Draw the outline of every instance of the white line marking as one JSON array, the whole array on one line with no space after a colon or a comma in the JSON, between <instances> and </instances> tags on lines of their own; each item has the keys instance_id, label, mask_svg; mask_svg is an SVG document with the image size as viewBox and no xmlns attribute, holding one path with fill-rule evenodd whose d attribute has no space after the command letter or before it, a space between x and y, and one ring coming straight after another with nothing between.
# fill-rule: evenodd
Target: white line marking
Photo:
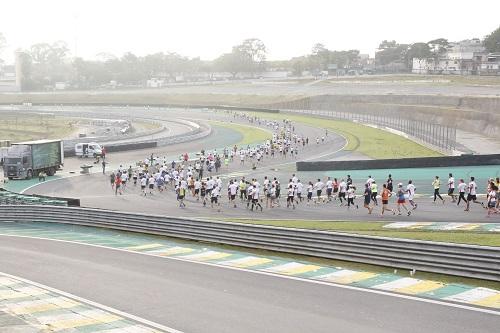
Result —
<instances>
[{"instance_id":1,"label":"white line marking","mask_svg":"<svg viewBox=\"0 0 500 333\"><path fill-rule=\"evenodd\" d=\"M488 288L484 288L481 287L470 290L454 295L444 298L447 300L463 302L476 302L488 297L490 297L499 294L499 292Z\"/></svg>"},{"instance_id":2,"label":"white line marking","mask_svg":"<svg viewBox=\"0 0 500 333\"><path fill-rule=\"evenodd\" d=\"M94 307L131 320L148 326L156 329L164 331L170 333L182 333L184 332L159 324L150 321L125 312L100 304L95 302L48 286L26 279L6 273L0 272L0 276L1 275L20 281L51 292L61 295L79 302L87 304ZM35 238L37 237L23 237L26 238ZM36 238L38 239L45 239L43 238ZM68 242L67 240L62 242ZM131 250L126 252L132 252ZM77 244L82 244L80 243L74 243Z\"/></svg>"},{"instance_id":3,"label":"white line marking","mask_svg":"<svg viewBox=\"0 0 500 333\"><path fill-rule=\"evenodd\" d=\"M500 311L497 311L483 308L430 299L378 290L370 289L321 281L298 277L285 275L264 271L254 270L230 266L226 266L215 263L196 261L184 259L177 257L168 257L160 256L149 253L137 252L124 249L84 243L80 243L72 241L44 238L40 237L5 235L0 233L0 236L36 239L60 242L74 244L84 246L91 246L99 248L130 253L140 255L144 255L157 257L165 259L198 264L227 269L235 270L244 272L281 278L333 287L358 291L410 300L462 309L472 311L490 314L500 316ZM82 302L87 300L76 298ZM94 303L91 301L86 301L90 304ZM63 291L61 295L66 295ZM171 332L180 332L175 330Z\"/></svg>"},{"instance_id":4,"label":"white line marking","mask_svg":"<svg viewBox=\"0 0 500 333\"><path fill-rule=\"evenodd\" d=\"M422 281L417 279L405 277L405 278L400 279L393 281L377 285L374 286L374 288L382 290L392 290L409 287L417 284Z\"/></svg>"},{"instance_id":5,"label":"white line marking","mask_svg":"<svg viewBox=\"0 0 500 333\"><path fill-rule=\"evenodd\" d=\"M66 179L80 176L84 176L85 175L77 174L72 174L65 176L61 176L60 178L50 179L43 182L40 182L32 185L26 188L19 192L19 194L23 194L27 191L35 187L42 185L46 183L62 180Z\"/></svg>"}]
</instances>

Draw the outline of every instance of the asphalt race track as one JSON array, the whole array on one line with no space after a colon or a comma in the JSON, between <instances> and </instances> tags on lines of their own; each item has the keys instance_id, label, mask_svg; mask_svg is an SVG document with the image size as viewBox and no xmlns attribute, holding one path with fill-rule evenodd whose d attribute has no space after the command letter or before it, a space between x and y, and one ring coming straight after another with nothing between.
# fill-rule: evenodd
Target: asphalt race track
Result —
<instances>
[{"instance_id":1,"label":"asphalt race track","mask_svg":"<svg viewBox=\"0 0 500 333\"><path fill-rule=\"evenodd\" d=\"M205 208L188 196L186 209L179 209L173 191L143 198L139 189L129 185L123 196L116 197L109 186L108 177L101 174L98 165L92 175L65 178L40 184L28 189L25 193L80 198L82 206L159 214L204 217L220 217L221 211ZM252 170L250 165L241 166L236 160L227 169L223 168L219 175L227 182L228 178L257 178L262 181L265 176L278 177L283 187L295 171L295 161L302 160L357 159L365 157L350 151L341 151L346 143L344 138L331 132L323 145L312 143L301 151L298 159L267 158L256 170ZM418 193L424 196L416 200L420 207L409 217L386 215L383 220L392 221L470 222L479 223L499 220L496 216L489 219L485 219L485 212L476 204L472 205L471 212L464 213L463 207L457 207L448 202L445 206L432 203L430 183L434 177L434 172L439 172L443 183L450 169L442 168L423 173L418 169L410 169L400 174L403 178L395 179L395 183L401 181L406 185L407 179L414 178ZM263 214L256 214L245 209L243 204L233 210L223 198L222 212L225 217L285 218L306 219L353 220L380 220L379 214L380 208L375 209L374 214L368 215L366 209L361 208L363 199L357 199L360 209L348 210L337 202L326 204L306 206L304 203L292 212L284 207L265 210ZM176 144L149 150L136 150L109 154L108 159L109 165L108 171L121 165L128 166L153 154L160 157L165 156L173 159L186 152L192 153L205 149L229 147L237 143L238 136L232 135L229 129L214 127L214 131L206 138L180 144ZM148 112L158 118L186 117L186 112L190 112L192 119L200 123L209 120L214 120L237 123L249 126L260 126L236 119L226 112L215 112L204 110L149 110L137 108L128 109L110 109L105 112L129 112L138 116ZM327 175L342 179L351 171L335 171L329 172L296 172L304 185L309 181L315 182L317 178L325 179ZM324 134L323 130L298 123L295 124L297 132L312 139ZM357 172L354 182L358 185L358 195L362 194L362 185L372 171ZM68 158L64 169L78 171L82 160L77 158ZM481 190L488 176L495 176L499 169L487 169L483 178L476 176ZM380 187L388 172L373 170L381 176L376 178ZM461 174L454 174L457 180L470 174L470 170L466 170ZM270 129L261 124L261 128ZM418 174L420 179L415 179Z\"/></svg>"},{"instance_id":2,"label":"asphalt race track","mask_svg":"<svg viewBox=\"0 0 500 333\"><path fill-rule=\"evenodd\" d=\"M422 332L448 332L452 333L494 332L499 328L500 313L480 308L473 309L453 303L446 304L394 294L377 293L372 290L360 290L327 283L317 283L289 277L253 272L167 258L161 258L88 245L24 237L0 236L0 272L19 276L184 332ZM61 177L42 183L32 182L26 193L80 198L82 206L168 215L218 218L235 217L277 219L322 219L363 221L380 220L378 213L369 216L365 208L347 210L336 202L313 205L302 204L293 211L284 207L265 209L263 213L250 212L239 201L237 208L229 207L224 196L221 210L208 208L188 197L186 209L179 208L173 190L145 197L141 195L140 189L129 184L123 196L116 196L109 186L109 176L102 174L98 165L91 175L78 176L79 166L84 162L77 158L68 158ZM107 158L110 171L121 165L127 166L153 155L176 159L181 153L231 146L238 143L241 137L236 131L215 125L211 134L203 139L151 149L111 153ZM497 222L497 217L488 220L477 204L468 213L450 204L433 204L427 189L434 174L419 177L416 185L424 196L417 198L419 208L410 216L386 216L383 220L396 221ZM244 120L234 119L231 113L202 110L158 110L139 108L111 109L96 111L96 117L102 112L160 119L184 118L200 123L211 121L233 122L269 130L264 124L250 124ZM295 124L297 132L310 138L311 144L300 151L299 160L358 159L367 157L341 150L347 143L342 136L330 132L325 143L315 145L314 138L323 135L323 130L300 124ZM278 177L284 185L295 171L295 159L278 157L274 159L268 158L255 170L236 161L219 174L226 184L228 178ZM327 173L304 172L298 174L304 184L319 177L324 179ZM168 129L174 133L182 133L186 128L169 122ZM362 184L370 172L366 170L366 175L360 173L354 181ZM338 171L332 175L341 179L348 172ZM380 185L385 179L376 178ZM448 171L441 170L445 177Z\"/></svg>"},{"instance_id":3,"label":"asphalt race track","mask_svg":"<svg viewBox=\"0 0 500 333\"><path fill-rule=\"evenodd\" d=\"M332 285L318 284L280 277L258 274L200 264L154 257L83 245L45 240L0 236L0 266L4 272L26 278L164 325L186 332L410 332L447 332L454 333L493 332L497 330L499 321L498 315L408 299L343 288Z\"/></svg>"}]
</instances>

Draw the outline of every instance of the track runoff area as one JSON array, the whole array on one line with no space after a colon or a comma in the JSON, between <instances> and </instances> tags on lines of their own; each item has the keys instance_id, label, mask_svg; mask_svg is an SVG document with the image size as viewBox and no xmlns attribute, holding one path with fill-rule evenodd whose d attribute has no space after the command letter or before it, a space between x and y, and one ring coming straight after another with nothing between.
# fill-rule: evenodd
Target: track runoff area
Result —
<instances>
[{"instance_id":1,"label":"track runoff area","mask_svg":"<svg viewBox=\"0 0 500 333\"><path fill-rule=\"evenodd\" d=\"M189 152L183 147L171 147L155 154L144 152L142 158L131 159L127 154L109 155L104 174L67 178L35 186L28 191L50 194L55 191L67 196L81 196L83 204L112 209L169 213L168 215L223 217L233 218L314 219L372 220L380 215L389 221L416 223L414 219L450 223L454 220L492 225L498 222L497 203L493 200L499 172L495 167L416 170L392 170L385 175L380 171L333 171L325 173L298 173L294 171L294 163L299 160L329 160L339 158L359 158L357 152L347 153L341 149L346 146L345 140L334 133L293 122L270 120L246 114L215 113L209 117L249 127L246 134L239 130L240 137L234 135L232 140L214 148L206 147L203 142L191 143ZM152 241L128 246L127 250L140 252L173 251L172 255L191 255L187 252L173 253L180 248L190 249L193 260L218 264L231 261L247 263L249 255L242 256L215 250L200 250L192 246L169 246ZM325 274L311 274L316 270L324 267L304 262L287 261L263 270L285 275L308 274L314 279ZM469 292L472 306L499 308L499 294L495 289L486 288ZM367 278L350 282L360 284L378 276L350 269L338 268L328 274L333 280L328 282L336 283L351 274ZM376 285L392 284L395 292L417 285L438 286L426 280L400 282L380 281L369 288L376 289ZM260 128L269 131L269 138L263 141L251 142L251 128ZM7 276L4 280L9 284L14 283L16 278ZM248 139L245 145L240 144L244 135ZM423 294L415 292L409 294L429 298ZM138 321L128 325L134 325L142 329ZM257 261L273 259L255 257ZM453 302L464 300L446 299L443 300ZM455 188L448 196L448 188ZM156 329L151 325L146 329ZM169 327L158 327L165 330Z\"/></svg>"}]
</instances>

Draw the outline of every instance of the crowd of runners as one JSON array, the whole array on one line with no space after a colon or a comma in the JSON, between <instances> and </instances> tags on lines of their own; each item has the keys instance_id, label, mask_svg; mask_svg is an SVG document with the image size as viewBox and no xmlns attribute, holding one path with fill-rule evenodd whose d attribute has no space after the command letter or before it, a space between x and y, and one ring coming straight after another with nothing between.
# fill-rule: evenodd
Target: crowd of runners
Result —
<instances>
[{"instance_id":1,"label":"crowd of runners","mask_svg":"<svg viewBox=\"0 0 500 333\"><path fill-rule=\"evenodd\" d=\"M247 165L255 170L265 159L288 158L297 158L300 151L310 144L309 138L296 133L293 124L285 119L281 122L265 121L253 116L235 113L234 117L269 127L273 132L272 137L261 144L243 147L234 146L225 148L220 151L202 151L191 158L186 152L176 161L168 162L166 158L151 156L139 162L133 167L121 167L110 175L111 186L116 195L120 195L130 186L141 189L141 196L149 196L159 193L175 192L179 207L186 207L186 201L220 210L223 204L233 208L242 207L251 211L261 211L278 207L284 207L293 210L302 205L316 205L334 203L349 210L363 208L370 214L376 209L382 217L386 214L410 216L418 206L415 200L417 190L412 180L395 183L390 175L380 184L370 176L359 186L355 185L350 175L343 178L331 178L302 181L294 174L283 184L277 177L265 176L261 179L243 177L224 181L219 172L228 170L229 165L234 163L241 167ZM477 204L487 210L487 216L499 213L498 189L500 185L499 178L489 180L486 189L486 197L484 201L478 201L478 188L474 176L467 180L461 179L457 182L450 172L447 182L442 182L438 175L431 183L434 190L433 202L445 204L446 200L441 194L441 188L446 187L448 200L467 211L471 210L471 204ZM316 144L324 143L328 133L325 129L323 136L314 138ZM362 197L361 204L358 197Z\"/></svg>"},{"instance_id":2,"label":"crowd of runners","mask_svg":"<svg viewBox=\"0 0 500 333\"><path fill-rule=\"evenodd\" d=\"M404 184L400 182L395 184L390 174L380 187L376 180L369 175L362 186L356 186L349 175L340 179L330 177L303 182L294 174L284 184L276 177L265 176L261 179L241 177L224 182L221 176L202 176L202 172L196 166L173 163L169 167L163 166L148 168L146 164L138 168L122 168L110 175L111 186L116 195L121 195L128 186L141 189L141 195L148 196L160 193L175 192L179 207L186 207L186 201L219 209L224 202L230 207L243 207L252 211L285 207L292 210L301 205L316 205L334 203L349 210L364 207L370 215L376 209L380 212L380 216L387 214L410 215L418 206L416 199L416 187L411 179ZM442 183L438 176L431 182L434 189L433 203L443 204L448 200L457 206L463 207L465 211L469 211L472 203L487 209L487 216L499 213L498 189L500 184L500 178L488 180L485 200L478 201L478 186L473 176L467 181L460 179L457 185L451 173L446 184L448 199L442 197L440 192ZM358 197L363 197L360 203Z\"/></svg>"}]
</instances>

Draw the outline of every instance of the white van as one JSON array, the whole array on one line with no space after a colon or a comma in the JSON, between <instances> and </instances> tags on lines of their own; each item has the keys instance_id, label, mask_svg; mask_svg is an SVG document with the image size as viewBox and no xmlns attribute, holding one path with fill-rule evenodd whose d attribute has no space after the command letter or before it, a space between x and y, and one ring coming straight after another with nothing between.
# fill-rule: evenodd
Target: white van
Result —
<instances>
[{"instance_id":1,"label":"white van","mask_svg":"<svg viewBox=\"0 0 500 333\"><path fill-rule=\"evenodd\" d=\"M96 156L102 157L102 147L98 144L94 142L90 142L92 143L77 143L75 146L75 153L77 157L98 157Z\"/></svg>"}]
</instances>

